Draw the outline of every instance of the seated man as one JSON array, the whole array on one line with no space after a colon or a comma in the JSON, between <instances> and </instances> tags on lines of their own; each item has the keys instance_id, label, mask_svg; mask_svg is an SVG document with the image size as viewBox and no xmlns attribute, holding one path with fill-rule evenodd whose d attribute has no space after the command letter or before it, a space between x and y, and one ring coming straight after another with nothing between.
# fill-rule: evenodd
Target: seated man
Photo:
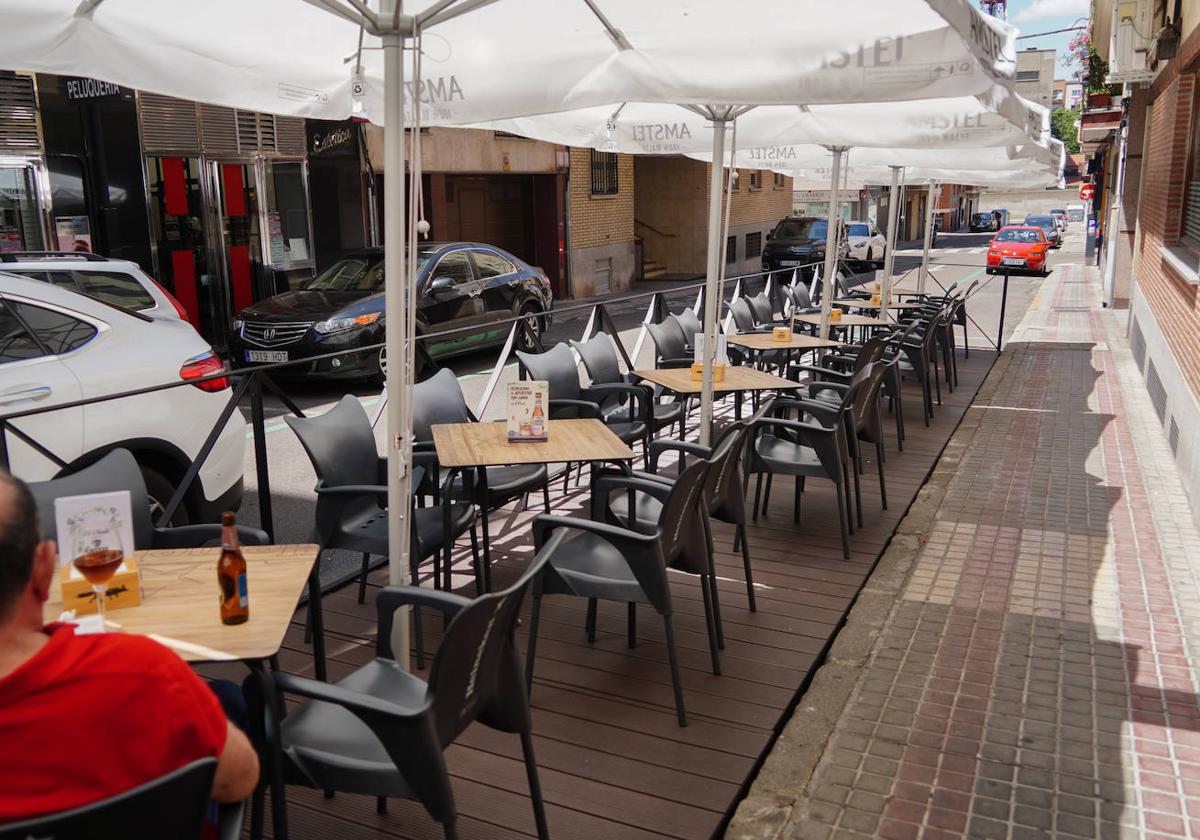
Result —
<instances>
[{"instance_id":1,"label":"seated man","mask_svg":"<svg viewBox=\"0 0 1200 840\"><path fill-rule=\"evenodd\" d=\"M110 798L206 756L219 759L211 796L220 803L244 800L258 782L258 757L243 732L229 723L216 696L174 652L145 637L115 633L76 636L73 625L43 625L43 608L57 570L55 544L40 541L35 503L24 483L0 471L0 740L5 758L0 764L0 824L66 810ZM217 594L214 576L214 619Z\"/></svg>"}]
</instances>

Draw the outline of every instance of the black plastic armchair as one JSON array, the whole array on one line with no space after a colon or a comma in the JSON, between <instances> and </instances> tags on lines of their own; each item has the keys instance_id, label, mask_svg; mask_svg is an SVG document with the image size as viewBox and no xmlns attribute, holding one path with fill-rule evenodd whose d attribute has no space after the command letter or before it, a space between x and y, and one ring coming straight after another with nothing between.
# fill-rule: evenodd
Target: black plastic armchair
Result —
<instances>
[{"instance_id":1,"label":"black plastic armchair","mask_svg":"<svg viewBox=\"0 0 1200 840\"><path fill-rule=\"evenodd\" d=\"M704 330L702 322L691 307L685 307L678 312L672 314L678 325L685 335L686 343L689 348L694 348L695 340L695 335L703 333Z\"/></svg>"},{"instance_id":2,"label":"black plastic armchair","mask_svg":"<svg viewBox=\"0 0 1200 840\"><path fill-rule=\"evenodd\" d=\"M621 373L617 356L609 336L603 333L599 333L585 342L570 341L571 345L580 356L593 386L605 384L635 385L626 374ZM655 399L654 391L649 385L639 384L646 392L646 398L650 405L651 422L648 426L648 433L645 443L659 430L678 424L681 438L684 433L684 407L681 401L661 402ZM607 422L628 422L632 419L629 405L622 403L618 394L612 394L599 406Z\"/></svg>"},{"instance_id":3,"label":"black plastic armchair","mask_svg":"<svg viewBox=\"0 0 1200 840\"><path fill-rule=\"evenodd\" d=\"M388 797L418 800L450 839L457 836L457 809L443 752L475 721L500 731L520 735L538 838L549 837L533 748L530 706L513 633L524 595L562 539L549 539L527 571L510 588L469 600L450 593L413 587L386 587L377 596L378 627L375 658L332 685L283 673L245 683L254 710L252 734L279 763L268 761L274 787L289 784L376 797L378 810L384 813ZM428 683L407 671L397 661L390 642L395 613L402 606L431 608L442 612L448 623L430 667ZM307 700L280 720L283 704L274 689Z\"/></svg>"},{"instance_id":4,"label":"black plastic armchair","mask_svg":"<svg viewBox=\"0 0 1200 840\"><path fill-rule=\"evenodd\" d=\"M145 483L135 458L128 450L118 448L111 451L89 466L51 480L31 483L30 488L38 508L43 539L57 539L54 504L56 498L105 492L127 490L131 496L131 512L134 543L130 550L192 548L221 544L221 524L200 524L166 528L156 527L152 520L150 502ZM239 537L243 545L264 545L269 543L268 534L258 529L238 526Z\"/></svg>"},{"instance_id":5,"label":"black plastic armchair","mask_svg":"<svg viewBox=\"0 0 1200 840\"><path fill-rule=\"evenodd\" d=\"M342 549L363 553L363 567L358 598L363 602L369 556L389 554L386 459L379 456L368 417L357 398L348 394L326 413L315 417L285 418L308 455L318 478L314 538L321 549ZM475 529L476 508L473 504L453 500L445 493L436 507L416 508L410 496L410 576L414 587L420 583L419 566L433 558L435 585L441 580L442 564L449 567L453 541L469 530L477 574L480 570ZM309 628L312 634L318 679L325 679L324 636L318 561L309 582ZM413 452L413 487L420 486L426 473L438 474L439 466L434 452ZM420 612L413 611L419 639ZM418 663L423 665L422 649L418 646Z\"/></svg>"},{"instance_id":6,"label":"black plastic armchair","mask_svg":"<svg viewBox=\"0 0 1200 840\"><path fill-rule=\"evenodd\" d=\"M694 358L693 350L683 337L683 332L672 314L661 323L652 323L646 325L656 350L656 368L671 368L690 367Z\"/></svg>"},{"instance_id":7,"label":"black plastic armchair","mask_svg":"<svg viewBox=\"0 0 1200 840\"><path fill-rule=\"evenodd\" d=\"M636 644L636 604L649 604L663 619L679 726L687 724L674 638L672 597L667 570L669 566L705 576L702 586L713 671L719 673L718 643L707 578L712 572L711 543L704 521L703 500L704 482L710 465L704 461L696 461L672 484L631 476L601 475L593 484L593 496L603 498L615 491L650 494L662 504L662 512L652 533L645 533L587 519L540 515L533 520L534 542L548 564L534 586L527 659L527 679L532 683L541 600L546 595L568 594L588 599L587 630L589 641L594 641L598 599L623 602L628 605L629 645ZM556 544L553 539L568 530L577 534Z\"/></svg>"}]
</instances>

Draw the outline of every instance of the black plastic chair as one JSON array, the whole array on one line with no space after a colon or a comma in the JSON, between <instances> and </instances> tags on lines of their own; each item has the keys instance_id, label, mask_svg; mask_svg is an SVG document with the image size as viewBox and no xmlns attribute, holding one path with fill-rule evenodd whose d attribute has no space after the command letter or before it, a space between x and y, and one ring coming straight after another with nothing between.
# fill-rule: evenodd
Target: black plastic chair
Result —
<instances>
[{"instance_id":1,"label":"black plastic chair","mask_svg":"<svg viewBox=\"0 0 1200 840\"><path fill-rule=\"evenodd\" d=\"M363 564L358 597L363 601L370 554L388 556L387 460L379 456L368 417L358 399L348 394L326 413L315 417L285 417L308 455L318 479L314 537L321 550L342 549L363 553ZM451 500L449 494L443 494L437 507L410 508L410 575L413 586L420 585L419 566L429 559L435 559L434 584L441 580L439 557L446 568L450 566L453 541L469 531L477 576L480 572L475 527L476 509L473 504ZM309 581L309 627L313 641L318 679L325 679L325 651L318 560ZM439 469L435 452L413 452L413 487L420 487L426 472L437 474ZM414 610L414 621L419 639L420 615ZM423 651L418 644L418 662L423 665Z\"/></svg>"},{"instance_id":2,"label":"black plastic chair","mask_svg":"<svg viewBox=\"0 0 1200 840\"><path fill-rule=\"evenodd\" d=\"M246 686L253 710L254 736L274 757L282 756L282 777L272 771L271 785L295 784L317 789L376 796L378 811L386 812L386 797L416 799L441 826L447 839L457 837L457 810L443 753L473 721L520 737L539 839L549 837L533 751L530 705L513 634L524 594L561 541L555 538L546 543L527 571L509 588L470 600L451 593L406 586L383 588L376 598L378 621L375 658L332 685L278 672L265 685L309 700L284 716L282 698L262 695L261 682L248 678ZM398 664L390 642L396 610L403 606L435 608L448 620L425 683Z\"/></svg>"},{"instance_id":3,"label":"black plastic chair","mask_svg":"<svg viewBox=\"0 0 1200 840\"><path fill-rule=\"evenodd\" d=\"M667 570L668 566L704 576L702 583L713 673L719 673L718 643L708 578L712 568L712 550L703 509L704 484L709 467L706 461L695 461L672 485L636 477L606 474L598 477L592 486L593 498L605 498L614 491L647 493L662 502L662 511L653 533L641 533L597 520L540 515L532 521L535 545L548 562L534 586L527 659L527 680L532 682L541 601L544 595L566 594L588 598L587 631L589 641L594 641L598 599L618 601L628 604L629 645L636 645L636 603L650 604L663 618L679 726L687 724L674 638L672 600ZM564 529L581 532L572 538L553 543Z\"/></svg>"},{"instance_id":4,"label":"black plastic chair","mask_svg":"<svg viewBox=\"0 0 1200 840\"><path fill-rule=\"evenodd\" d=\"M923 387L923 403L925 426L929 425L934 413L933 391L936 387L936 397L938 406L942 403L940 383L940 375L937 349L938 333L945 317L944 308L940 308L931 315L918 319L916 327L907 340L900 343L901 357L898 363L901 374L912 374ZM931 376L930 367L934 370Z\"/></svg>"},{"instance_id":5,"label":"black plastic chair","mask_svg":"<svg viewBox=\"0 0 1200 840\"><path fill-rule=\"evenodd\" d=\"M685 307L680 311L672 314L678 325L685 335L686 343L689 348L693 348L695 341L694 337L704 331L702 322L691 307Z\"/></svg>"},{"instance_id":6,"label":"black plastic chair","mask_svg":"<svg viewBox=\"0 0 1200 840\"><path fill-rule=\"evenodd\" d=\"M621 374L618 358L609 335L598 333L586 342L570 341L571 345L579 355L593 385L606 384L617 384L634 385L626 374ZM646 385L639 385L647 391L647 400L650 401L652 421L648 428L647 445L655 432L679 423L680 438L684 435L684 407L681 401L660 402L656 400L653 389ZM619 422L631 421L630 406L622 403L619 396L615 394L608 397L599 407L606 421Z\"/></svg>"},{"instance_id":7,"label":"black plastic chair","mask_svg":"<svg viewBox=\"0 0 1200 840\"><path fill-rule=\"evenodd\" d=\"M183 766L159 778L113 797L63 812L0 826L0 840L30 840L36 838L59 840L95 840L99 838L175 838L182 840L200 837L206 820L217 759L204 758ZM240 835L244 810L243 803L221 806L217 833L219 840L232 840Z\"/></svg>"},{"instance_id":8,"label":"black plastic chair","mask_svg":"<svg viewBox=\"0 0 1200 840\"><path fill-rule=\"evenodd\" d=\"M690 367L694 358L694 354L688 343L682 337L682 329L678 327L678 323L673 315L668 317L661 323L652 323L646 325L656 350L656 358L655 367L660 368L671 368Z\"/></svg>"},{"instance_id":9,"label":"black plastic chair","mask_svg":"<svg viewBox=\"0 0 1200 840\"><path fill-rule=\"evenodd\" d=\"M37 505L43 539L57 539L54 505L55 499L70 496L125 490L131 494L131 513L134 541L133 550L194 548L221 544L221 524L201 524L167 528L155 527L151 517L149 497L141 472L133 455L127 450L118 448L111 451L94 463L75 472L47 481L30 483L29 487ZM263 530L238 526L239 537L242 545L265 545L271 541Z\"/></svg>"},{"instance_id":10,"label":"black plastic chair","mask_svg":"<svg viewBox=\"0 0 1200 840\"><path fill-rule=\"evenodd\" d=\"M471 501L482 510L483 561L482 574L478 582L480 592L490 590L490 546L488 513L541 488L544 510L549 513L548 472L546 465L529 465L491 466L484 468L483 481L473 483ZM466 403L456 376L448 369L441 369L432 377L413 386L413 425L415 445L418 451L434 451L432 425L478 422ZM448 486L452 497L461 500L465 498L463 477L457 471L443 469L436 473L426 472L424 481L416 489L424 495L438 497L440 490ZM446 577L444 588L450 589L450 569L447 563L443 570Z\"/></svg>"}]
</instances>

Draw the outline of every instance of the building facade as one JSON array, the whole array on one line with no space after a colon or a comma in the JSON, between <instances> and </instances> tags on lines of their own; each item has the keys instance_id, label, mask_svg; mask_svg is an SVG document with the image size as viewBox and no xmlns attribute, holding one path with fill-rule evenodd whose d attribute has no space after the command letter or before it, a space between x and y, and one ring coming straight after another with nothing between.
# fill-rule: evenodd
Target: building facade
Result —
<instances>
[{"instance_id":1,"label":"building facade","mask_svg":"<svg viewBox=\"0 0 1200 840\"><path fill-rule=\"evenodd\" d=\"M1143 2L1119 4L1130 13L1114 14L1114 0L1092 0L1096 52L1110 63L1109 81L1123 84L1123 95L1115 104L1103 94L1090 96L1083 126L1092 128L1087 137L1090 177L1097 187L1096 214L1104 241L1116 243L1112 304L1128 307L1130 343L1150 396L1187 486L1194 512L1200 512L1200 102L1200 0L1183 0L1174 4ZM1119 186L1122 125L1126 132L1123 185ZM1107 269L1107 248L1100 248L1100 264ZM1102 118L1109 122L1108 131L1098 132Z\"/></svg>"},{"instance_id":2,"label":"building facade","mask_svg":"<svg viewBox=\"0 0 1200 840\"><path fill-rule=\"evenodd\" d=\"M1055 83L1055 72L1056 50L1050 49L1028 48L1017 53L1017 63L1014 80L1014 86L1017 93L1029 100L1049 109L1053 107L1053 94Z\"/></svg>"}]
</instances>

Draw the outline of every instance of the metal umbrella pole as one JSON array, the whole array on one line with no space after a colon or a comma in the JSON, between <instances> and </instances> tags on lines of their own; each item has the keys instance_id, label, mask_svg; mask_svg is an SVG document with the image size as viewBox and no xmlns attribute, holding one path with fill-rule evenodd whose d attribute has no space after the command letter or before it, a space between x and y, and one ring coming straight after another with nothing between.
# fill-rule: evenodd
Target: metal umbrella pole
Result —
<instances>
[{"instance_id":1,"label":"metal umbrella pole","mask_svg":"<svg viewBox=\"0 0 1200 840\"><path fill-rule=\"evenodd\" d=\"M891 311L887 308L891 301L891 281L894 263L894 254L896 241L900 201L899 194L899 181L903 167L897 166L891 166L891 181L889 195L887 234L883 272L883 277L881 281L880 300L883 307L883 317L888 318Z\"/></svg>"},{"instance_id":2,"label":"metal umbrella pole","mask_svg":"<svg viewBox=\"0 0 1200 840\"><path fill-rule=\"evenodd\" d=\"M723 251L721 206L726 117L712 115L713 131L709 197L706 287L704 299L704 340L699 441L703 446L709 446L713 416L713 369L716 359L717 316Z\"/></svg>"},{"instance_id":3,"label":"metal umbrella pole","mask_svg":"<svg viewBox=\"0 0 1200 840\"><path fill-rule=\"evenodd\" d=\"M835 274L837 261L838 239L838 218L841 166L842 155L846 147L827 147L832 154L829 210L827 216L827 230L824 265L822 273L822 285L820 323L818 334L820 338L827 338L829 330L829 318L836 285Z\"/></svg>"},{"instance_id":4,"label":"metal umbrella pole","mask_svg":"<svg viewBox=\"0 0 1200 840\"><path fill-rule=\"evenodd\" d=\"M407 286L405 250L405 181L404 46L406 37L401 31L400 0L379 0L382 20L391 19L389 29L382 33L385 76L385 233L385 347L390 369L386 379L387 403L387 437L386 441L389 557L389 584L396 585L407 583L410 548L410 530L412 407L412 365L407 361L405 339L408 332ZM407 668L409 647L407 611L405 607L402 617L394 623L393 648L400 663Z\"/></svg>"},{"instance_id":5,"label":"metal umbrella pole","mask_svg":"<svg viewBox=\"0 0 1200 840\"><path fill-rule=\"evenodd\" d=\"M933 230L933 210L935 183L931 181L928 186L927 193L923 246L918 290L921 294L925 292Z\"/></svg>"}]
</instances>

